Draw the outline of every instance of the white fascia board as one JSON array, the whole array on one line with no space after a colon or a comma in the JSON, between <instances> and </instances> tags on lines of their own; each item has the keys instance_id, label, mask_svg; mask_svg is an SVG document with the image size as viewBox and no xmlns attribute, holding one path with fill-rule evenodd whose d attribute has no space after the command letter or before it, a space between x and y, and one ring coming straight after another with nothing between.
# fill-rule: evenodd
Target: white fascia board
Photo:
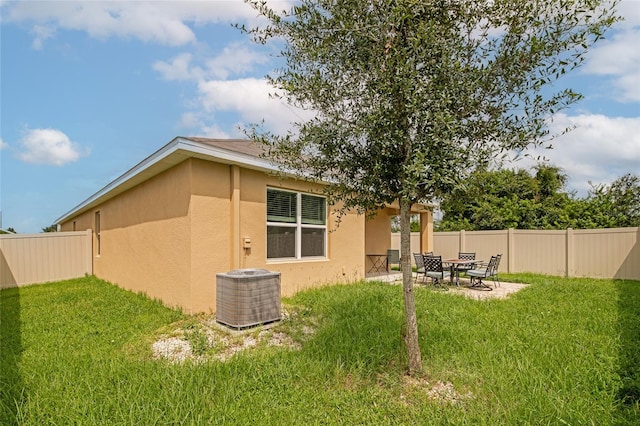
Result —
<instances>
[{"instance_id":1,"label":"white fascia board","mask_svg":"<svg viewBox=\"0 0 640 426\"><path fill-rule=\"evenodd\" d=\"M59 224L119 194L189 158L195 157L227 164L233 164L248 168L269 172L277 172L281 170L276 165L268 160L207 145L178 137L173 140L98 191L53 222ZM148 176L144 176L144 172L150 172ZM155 166L156 170L152 170Z\"/></svg>"},{"instance_id":2,"label":"white fascia board","mask_svg":"<svg viewBox=\"0 0 640 426\"><path fill-rule=\"evenodd\" d=\"M177 150L181 149L194 154L202 159L200 156L207 157L220 163L239 165L244 167L262 171L273 172L281 172L281 169L274 163L266 159L220 148L181 138L174 139L178 142Z\"/></svg>"}]
</instances>

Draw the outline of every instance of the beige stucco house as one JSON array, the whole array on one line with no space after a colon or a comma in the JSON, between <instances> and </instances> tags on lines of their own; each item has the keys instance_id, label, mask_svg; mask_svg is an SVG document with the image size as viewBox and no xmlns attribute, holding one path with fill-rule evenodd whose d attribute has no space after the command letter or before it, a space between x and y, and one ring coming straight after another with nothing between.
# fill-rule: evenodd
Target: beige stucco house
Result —
<instances>
[{"instance_id":1,"label":"beige stucco house","mask_svg":"<svg viewBox=\"0 0 640 426\"><path fill-rule=\"evenodd\" d=\"M118 178L65 214L56 221L60 231L93 230L93 273L131 291L143 292L171 306L179 306L189 313L216 311L216 273L242 268L262 268L281 273L282 295L289 295L309 287L364 278L370 266L367 254L386 253L391 241L390 218L398 212L394 205L384 209L371 221L355 213L347 214L336 228L335 217L322 194L321 185L290 177L276 177L277 165L260 156L260 148L249 141L177 137ZM421 214L421 247L424 252L432 249L432 216L427 206L418 205L413 212Z\"/></svg>"}]
</instances>

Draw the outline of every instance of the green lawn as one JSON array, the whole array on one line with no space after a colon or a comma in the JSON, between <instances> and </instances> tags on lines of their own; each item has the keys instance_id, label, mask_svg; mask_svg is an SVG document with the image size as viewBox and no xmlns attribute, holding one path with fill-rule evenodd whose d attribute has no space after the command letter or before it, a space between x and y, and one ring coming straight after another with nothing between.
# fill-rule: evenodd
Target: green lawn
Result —
<instances>
[{"instance_id":1,"label":"green lawn","mask_svg":"<svg viewBox=\"0 0 640 426\"><path fill-rule=\"evenodd\" d=\"M261 345L238 353L224 362L212 358L179 364L152 358L151 343L180 324L195 327L196 320L139 295L128 292L93 277L0 291L1 321L0 424L40 425L95 424L151 425L162 424L265 424L443 424L640 425L640 282L547 277L528 275L502 276L503 280L529 282L532 285L505 300L478 301L421 287L415 289L424 372L417 380L404 377L406 358L402 341L403 320L401 287L380 283L359 283L304 292L284 301L291 312L298 312L271 332L288 331L302 349ZM313 324L314 333L301 333L297 323ZM216 348L203 348L203 353L214 353Z\"/></svg>"}]
</instances>

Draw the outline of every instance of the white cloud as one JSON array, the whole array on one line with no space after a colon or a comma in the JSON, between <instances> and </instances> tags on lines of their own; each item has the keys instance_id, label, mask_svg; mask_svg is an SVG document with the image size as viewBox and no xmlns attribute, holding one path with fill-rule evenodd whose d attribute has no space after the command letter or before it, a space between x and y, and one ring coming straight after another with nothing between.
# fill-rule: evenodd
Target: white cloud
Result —
<instances>
[{"instance_id":1,"label":"white cloud","mask_svg":"<svg viewBox=\"0 0 640 426\"><path fill-rule=\"evenodd\" d=\"M55 29L48 25L43 25L37 24L31 29L31 33L34 34L34 38L32 46L35 50L41 50L43 47L44 41L48 39L53 37L55 33Z\"/></svg>"},{"instance_id":2,"label":"white cloud","mask_svg":"<svg viewBox=\"0 0 640 426\"><path fill-rule=\"evenodd\" d=\"M180 122L181 126L189 129L194 128L201 126L202 122L200 117L198 113L192 111L188 112L182 114Z\"/></svg>"},{"instance_id":3,"label":"white cloud","mask_svg":"<svg viewBox=\"0 0 640 426\"><path fill-rule=\"evenodd\" d=\"M78 144L71 141L68 136L58 129L32 129L27 131L20 141L21 151L17 157L26 162L36 164L47 164L61 166L71 162L75 162L84 154L83 150Z\"/></svg>"},{"instance_id":4,"label":"white cloud","mask_svg":"<svg viewBox=\"0 0 640 426\"><path fill-rule=\"evenodd\" d=\"M250 73L255 65L267 62L267 57L262 53L256 52L239 43L232 43L224 48L219 54L209 59L200 58L198 54L182 53L167 61L156 61L152 67L166 80L194 82L195 96L185 102L190 111L183 113L179 125L184 128L196 129L200 136L220 137L229 137L231 132L233 137L242 137L237 128L243 124L264 122L267 127L276 132L284 132L290 128L290 122L309 116L304 112L288 106L284 102L269 95L276 91L263 78L227 79L230 75ZM232 130L228 123L226 131L221 129L216 121L216 116L224 114L227 118L231 114L239 117Z\"/></svg>"},{"instance_id":5,"label":"white cloud","mask_svg":"<svg viewBox=\"0 0 640 426\"><path fill-rule=\"evenodd\" d=\"M241 0L215 1L143 1L139 0L125 1L57 1L5 1L1 3L3 22L27 23L33 25L32 31L35 36L33 44L34 48L42 48L44 41L52 37L58 29L84 31L94 38L105 39L112 37L135 38L143 41L175 46L196 42L196 35L189 25L197 26L209 23L232 22L257 22L256 12ZM289 8L291 1L272 2L280 7Z\"/></svg>"},{"instance_id":6,"label":"white cloud","mask_svg":"<svg viewBox=\"0 0 640 426\"><path fill-rule=\"evenodd\" d=\"M545 150L540 148L528 151L534 156L540 155L547 158L551 164L561 167L566 174L570 176L569 187L577 191L583 197L590 188L589 181L595 184L604 184L609 183L627 173L639 174L640 170L640 117L631 118L611 117L595 114L585 114L574 116L568 116L564 114L557 114L550 126L552 133L576 125L575 129L553 141L553 149ZM533 160L525 160L516 167L526 167L533 164Z\"/></svg>"},{"instance_id":7,"label":"white cloud","mask_svg":"<svg viewBox=\"0 0 640 426\"><path fill-rule=\"evenodd\" d=\"M240 43L235 42L225 47L220 54L211 58L203 59L186 52L179 54L167 62L163 61L157 61L152 65L153 69L161 74L164 79L169 80L177 80L181 81L190 80L201 82L209 78L226 80L230 75L239 75L246 74L254 70L254 65L268 63L268 58L263 53L257 52ZM203 65L197 65L198 62L203 62Z\"/></svg>"},{"instance_id":8,"label":"white cloud","mask_svg":"<svg viewBox=\"0 0 640 426\"><path fill-rule=\"evenodd\" d=\"M154 70L160 73L165 80L198 80L204 75L204 71L199 67L192 67L191 64L193 55L189 53L182 53L173 58L170 62L156 61L152 66Z\"/></svg>"},{"instance_id":9,"label":"white cloud","mask_svg":"<svg viewBox=\"0 0 640 426\"><path fill-rule=\"evenodd\" d=\"M211 112L221 111L238 113L242 122L247 124L264 122L269 129L277 133L284 133L291 129L291 122L307 120L312 116L311 112L298 109L288 104L283 100L270 95L276 92L266 79L247 78L235 80L212 80L200 83L198 87L200 103L204 111Z\"/></svg>"},{"instance_id":10,"label":"white cloud","mask_svg":"<svg viewBox=\"0 0 640 426\"><path fill-rule=\"evenodd\" d=\"M210 75L218 79L227 79L230 74L241 75L253 70L254 65L268 62L267 58L264 54L255 52L240 43L232 43L224 48L221 54L206 61L208 70Z\"/></svg>"},{"instance_id":11,"label":"white cloud","mask_svg":"<svg viewBox=\"0 0 640 426\"><path fill-rule=\"evenodd\" d=\"M617 23L613 30L607 34L607 39L601 41L594 46L589 53L583 71L588 74L609 76L613 78L614 97L621 102L640 102L640 68L638 64L640 60L640 50L637 45L640 38L640 2L622 1L619 7L619 13L623 15L625 20Z\"/></svg>"},{"instance_id":12,"label":"white cloud","mask_svg":"<svg viewBox=\"0 0 640 426\"><path fill-rule=\"evenodd\" d=\"M8 144L3 141L1 137L0 138L0 150L4 149L8 147Z\"/></svg>"},{"instance_id":13,"label":"white cloud","mask_svg":"<svg viewBox=\"0 0 640 426\"><path fill-rule=\"evenodd\" d=\"M201 112L196 112L192 111L183 114L180 122L180 126L188 129L192 132L194 128L196 133L191 133L193 135L203 137L226 139L231 138L239 138L243 136L238 132L231 134L221 129L215 122L215 115Z\"/></svg>"},{"instance_id":14,"label":"white cloud","mask_svg":"<svg viewBox=\"0 0 640 426\"><path fill-rule=\"evenodd\" d=\"M637 0L622 0L619 4L617 9L618 13L624 16L624 21L618 24L623 28L631 28L640 25L640 5Z\"/></svg>"},{"instance_id":15,"label":"white cloud","mask_svg":"<svg viewBox=\"0 0 640 426\"><path fill-rule=\"evenodd\" d=\"M231 137L229 134L221 129L215 124L209 125L202 125L200 128L201 130L199 134L200 136L205 137L212 138L227 139ZM238 137L238 135L233 135L234 137Z\"/></svg>"}]
</instances>

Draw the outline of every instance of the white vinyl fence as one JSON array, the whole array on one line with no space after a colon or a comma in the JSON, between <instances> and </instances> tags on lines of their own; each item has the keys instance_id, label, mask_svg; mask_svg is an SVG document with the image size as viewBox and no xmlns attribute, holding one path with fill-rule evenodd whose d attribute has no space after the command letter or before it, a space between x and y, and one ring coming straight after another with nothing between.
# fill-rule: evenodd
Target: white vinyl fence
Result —
<instances>
[{"instance_id":1,"label":"white vinyl fence","mask_svg":"<svg viewBox=\"0 0 640 426\"><path fill-rule=\"evenodd\" d=\"M624 228L577 230L518 230L514 229L490 231L434 232L433 251L444 258L455 258L459 252L476 252L476 258L486 260L491 256L499 253L503 255L500 267L501 272L528 272L560 276L627 279L640 280L640 227ZM412 235L412 252L419 252L419 234ZM399 248L400 244L399 234L392 234L392 248Z\"/></svg>"},{"instance_id":2,"label":"white vinyl fence","mask_svg":"<svg viewBox=\"0 0 640 426\"><path fill-rule=\"evenodd\" d=\"M0 289L50 281L54 281L79 277L92 273L92 230L74 232L60 232L36 234L18 234L0 235Z\"/></svg>"}]
</instances>

